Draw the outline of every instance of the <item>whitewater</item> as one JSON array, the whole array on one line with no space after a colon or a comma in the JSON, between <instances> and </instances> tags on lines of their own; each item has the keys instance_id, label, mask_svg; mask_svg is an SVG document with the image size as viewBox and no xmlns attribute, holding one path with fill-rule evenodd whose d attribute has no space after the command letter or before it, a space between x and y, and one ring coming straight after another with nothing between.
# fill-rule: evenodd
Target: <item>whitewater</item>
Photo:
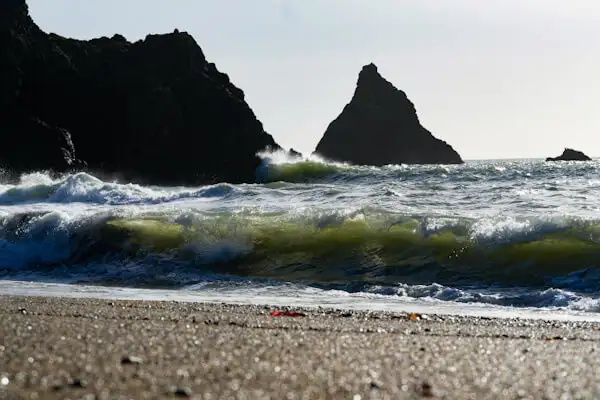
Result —
<instances>
[{"instance_id":1,"label":"whitewater","mask_svg":"<svg viewBox=\"0 0 600 400\"><path fill-rule=\"evenodd\" d=\"M347 308L475 312L487 315L504 315L581 316L600 319L600 162L545 162L541 160L509 160L469 161L461 165L391 165L379 168L332 163L317 158L301 159L279 154L264 154L253 185L220 183L197 187L156 187L105 181L83 172L53 178L42 172L22 176L19 184L0 183L0 294L27 294L267 303Z\"/></svg>"}]
</instances>

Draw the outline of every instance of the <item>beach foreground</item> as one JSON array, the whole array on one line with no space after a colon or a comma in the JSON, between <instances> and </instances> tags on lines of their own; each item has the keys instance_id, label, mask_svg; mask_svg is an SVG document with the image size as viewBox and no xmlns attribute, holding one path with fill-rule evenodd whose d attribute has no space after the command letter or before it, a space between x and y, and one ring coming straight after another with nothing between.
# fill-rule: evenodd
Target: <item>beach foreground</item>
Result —
<instances>
[{"instance_id":1,"label":"beach foreground","mask_svg":"<svg viewBox=\"0 0 600 400\"><path fill-rule=\"evenodd\" d=\"M332 398L354 399L377 398L549 398L600 398L600 381L595 373L599 370L600 323L402 314L381 312L363 312L321 309L289 310L306 314L298 317L272 316L271 311L289 311L285 308L215 304L0 296L0 399L32 398L57 399L72 398L101 399L174 397L255 399Z\"/></svg>"}]
</instances>

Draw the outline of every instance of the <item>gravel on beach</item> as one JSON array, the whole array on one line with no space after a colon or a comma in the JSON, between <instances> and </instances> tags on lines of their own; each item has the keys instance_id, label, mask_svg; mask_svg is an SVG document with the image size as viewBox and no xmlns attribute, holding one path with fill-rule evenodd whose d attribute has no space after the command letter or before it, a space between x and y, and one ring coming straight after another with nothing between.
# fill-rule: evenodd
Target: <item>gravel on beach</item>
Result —
<instances>
[{"instance_id":1,"label":"gravel on beach","mask_svg":"<svg viewBox=\"0 0 600 400\"><path fill-rule=\"evenodd\" d=\"M237 399L499 399L600 399L600 324L596 322L553 321L337 310L218 304L0 296L0 399L129 399L158 398ZM286 316L285 311L291 311L304 315Z\"/></svg>"}]
</instances>

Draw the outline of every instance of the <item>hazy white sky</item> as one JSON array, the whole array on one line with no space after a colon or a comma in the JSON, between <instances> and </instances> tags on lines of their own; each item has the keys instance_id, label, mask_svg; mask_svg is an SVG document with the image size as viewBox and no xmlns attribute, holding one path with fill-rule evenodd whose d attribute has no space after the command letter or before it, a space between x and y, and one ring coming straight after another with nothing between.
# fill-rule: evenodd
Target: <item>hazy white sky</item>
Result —
<instances>
[{"instance_id":1,"label":"hazy white sky","mask_svg":"<svg viewBox=\"0 0 600 400\"><path fill-rule=\"evenodd\" d=\"M405 92L415 104L422 124L438 137L449 142L465 159L539 157L559 154L565 146L579 149L592 156L600 156L600 3L596 0L317 0L161 0L29 0L31 15L42 29L69 37L89 38L120 33L130 40L137 40L149 33L172 32L176 27L193 35L209 59L246 93L246 99L267 130L283 147L293 147L303 152L312 152L327 126L341 111L352 95L360 68L371 61L378 65L380 73Z\"/></svg>"}]
</instances>

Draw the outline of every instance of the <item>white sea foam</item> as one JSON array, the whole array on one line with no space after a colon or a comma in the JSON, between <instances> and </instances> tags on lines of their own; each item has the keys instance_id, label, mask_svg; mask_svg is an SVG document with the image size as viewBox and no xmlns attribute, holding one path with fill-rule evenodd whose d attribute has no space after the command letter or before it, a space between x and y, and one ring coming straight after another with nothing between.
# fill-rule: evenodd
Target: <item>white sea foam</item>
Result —
<instances>
[{"instance_id":1,"label":"white sea foam","mask_svg":"<svg viewBox=\"0 0 600 400\"><path fill-rule=\"evenodd\" d=\"M201 199L222 198L240 191L240 188L224 183L195 188L176 188L148 187L131 183L124 184L115 182L105 182L87 173L79 173L67 176L61 179L52 179L47 175L39 173L24 176L17 185L0 185L0 205L16 205L30 203L91 203L112 205L133 204L157 204L185 199Z\"/></svg>"}]
</instances>

